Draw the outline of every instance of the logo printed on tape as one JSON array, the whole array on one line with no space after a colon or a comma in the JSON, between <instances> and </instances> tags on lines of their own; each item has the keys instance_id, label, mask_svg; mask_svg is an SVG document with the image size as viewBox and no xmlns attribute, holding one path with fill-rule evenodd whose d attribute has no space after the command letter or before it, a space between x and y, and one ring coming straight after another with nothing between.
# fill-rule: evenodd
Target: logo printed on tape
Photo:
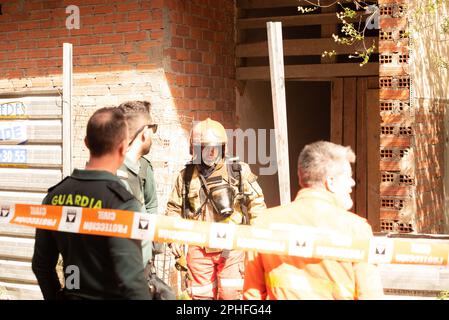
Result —
<instances>
[{"instance_id":1,"label":"logo printed on tape","mask_svg":"<svg viewBox=\"0 0 449 320\"><path fill-rule=\"evenodd\" d=\"M235 231L235 224L212 223L210 231L209 246L212 248L216 248L231 249L233 248L233 243Z\"/></svg>"},{"instance_id":2,"label":"logo printed on tape","mask_svg":"<svg viewBox=\"0 0 449 320\"><path fill-rule=\"evenodd\" d=\"M134 212L133 225L131 232L131 237L135 239L147 240L154 239L155 230L156 226L156 222L157 216L152 214L145 213L139 212Z\"/></svg>"},{"instance_id":3,"label":"logo printed on tape","mask_svg":"<svg viewBox=\"0 0 449 320\"><path fill-rule=\"evenodd\" d=\"M69 223L75 223L76 215L76 210L70 209L71 210L67 210L67 215L66 222Z\"/></svg>"},{"instance_id":4,"label":"logo printed on tape","mask_svg":"<svg viewBox=\"0 0 449 320\"><path fill-rule=\"evenodd\" d=\"M290 238L288 252L289 255L299 256L306 257L312 257L313 253L314 245L314 237L305 230L305 232L301 231L302 232L292 231L290 233Z\"/></svg>"},{"instance_id":5,"label":"logo printed on tape","mask_svg":"<svg viewBox=\"0 0 449 320\"><path fill-rule=\"evenodd\" d=\"M4 205L1 206L0 217L1 217L5 218L9 216L10 212L10 206Z\"/></svg>"},{"instance_id":6,"label":"logo printed on tape","mask_svg":"<svg viewBox=\"0 0 449 320\"><path fill-rule=\"evenodd\" d=\"M142 230L148 230L149 226L149 220L142 217L139 220L139 229Z\"/></svg>"},{"instance_id":7,"label":"logo printed on tape","mask_svg":"<svg viewBox=\"0 0 449 320\"><path fill-rule=\"evenodd\" d=\"M60 223L58 227L59 232L60 231L69 232L79 232L80 228L82 213L82 208L80 207L62 207L62 215Z\"/></svg>"},{"instance_id":8,"label":"logo printed on tape","mask_svg":"<svg viewBox=\"0 0 449 320\"><path fill-rule=\"evenodd\" d=\"M373 263L387 263L391 262L393 255L393 244L392 239L384 238L373 238L370 242L370 247L368 257L368 262Z\"/></svg>"},{"instance_id":9,"label":"logo printed on tape","mask_svg":"<svg viewBox=\"0 0 449 320\"><path fill-rule=\"evenodd\" d=\"M0 204L0 223L10 223L14 216L15 205L5 204Z\"/></svg>"}]
</instances>

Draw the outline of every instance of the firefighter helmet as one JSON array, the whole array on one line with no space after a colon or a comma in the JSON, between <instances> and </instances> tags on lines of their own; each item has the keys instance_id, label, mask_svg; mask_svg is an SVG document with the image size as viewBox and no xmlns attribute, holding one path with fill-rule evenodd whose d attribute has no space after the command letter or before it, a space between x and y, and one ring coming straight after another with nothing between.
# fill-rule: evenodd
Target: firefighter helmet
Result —
<instances>
[{"instance_id":1,"label":"firefighter helmet","mask_svg":"<svg viewBox=\"0 0 449 320\"><path fill-rule=\"evenodd\" d=\"M213 146L225 144L227 143L227 137L226 132L222 124L209 118L206 119L195 124L192 130L191 138L190 142L192 145L196 145Z\"/></svg>"}]
</instances>

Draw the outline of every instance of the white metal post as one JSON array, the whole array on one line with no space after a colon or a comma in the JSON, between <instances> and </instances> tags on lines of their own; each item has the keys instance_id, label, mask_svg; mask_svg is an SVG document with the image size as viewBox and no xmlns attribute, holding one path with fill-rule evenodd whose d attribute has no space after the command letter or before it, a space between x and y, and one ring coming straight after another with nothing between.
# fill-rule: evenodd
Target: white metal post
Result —
<instances>
[{"instance_id":1,"label":"white metal post","mask_svg":"<svg viewBox=\"0 0 449 320\"><path fill-rule=\"evenodd\" d=\"M72 44L68 43L63 43L63 99L62 112L63 116L62 125L63 129L62 136L63 140L62 145L63 159L63 177L70 175L72 171L72 96L73 74L72 52L73 48Z\"/></svg>"}]
</instances>

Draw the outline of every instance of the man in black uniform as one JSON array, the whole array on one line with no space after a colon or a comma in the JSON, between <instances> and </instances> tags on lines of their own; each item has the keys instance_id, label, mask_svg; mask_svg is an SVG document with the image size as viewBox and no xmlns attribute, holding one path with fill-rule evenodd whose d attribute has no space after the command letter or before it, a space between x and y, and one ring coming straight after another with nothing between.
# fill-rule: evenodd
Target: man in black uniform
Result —
<instances>
[{"instance_id":1,"label":"man in black uniform","mask_svg":"<svg viewBox=\"0 0 449 320\"><path fill-rule=\"evenodd\" d=\"M122 238L78 234L37 229L32 266L45 299L147 299L151 298L144 276L142 261L141 241ZM122 165L128 145L127 127L123 112L116 108L104 108L96 111L88 122L85 143L90 152L90 157L85 170L74 170L72 175L51 188L42 203L81 206L85 204L100 208L140 211L141 205L125 188L116 175L117 169ZM58 259L59 253L61 253L65 271L68 266L76 266L79 270L79 287L71 289L72 285L62 289L55 269ZM77 199L86 197L90 200L72 204L61 203L61 199Z\"/></svg>"}]
</instances>

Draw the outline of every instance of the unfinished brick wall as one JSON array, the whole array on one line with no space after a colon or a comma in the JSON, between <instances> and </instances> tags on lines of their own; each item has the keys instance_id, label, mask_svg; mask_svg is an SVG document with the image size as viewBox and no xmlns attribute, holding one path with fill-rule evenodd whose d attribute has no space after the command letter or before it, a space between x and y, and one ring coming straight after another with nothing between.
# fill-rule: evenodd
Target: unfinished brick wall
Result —
<instances>
[{"instance_id":1,"label":"unfinished brick wall","mask_svg":"<svg viewBox=\"0 0 449 320\"><path fill-rule=\"evenodd\" d=\"M165 61L164 65L172 93L176 104L180 110L185 110L193 117L200 120L209 117L223 123L226 128L235 128L235 94L234 90L235 82L235 64L234 1L198 0L194 1L174 0L167 0L167 29L164 49Z\"/></svg>"},{"instance_id":2,"label":"unfinished brick wall","mask_svg":"<svg viewBox=\"0 0 449 320\"><path fill-rule=\"evenodd\" d=\"M51 89L62 90L62 43L68 42L73 44L74 84L73 110L74 128L73 154L75 167L83 167L87 156L83 141L86 121L93 111L104 106L111 106L130 99L148 99L163 120L165 111L171 115L182 115L201 120L208 116L224 122L228 126L232 126L235 111L234 78L234 4L233 0L213 1L136 0L122 1L117 0L23 1L0 0L3 13L0 17L0 93L37 91ZM67 14L64 9L70 5L76 5L80 7L81 29L66 29Z\"/></svg>"},{"instance_id":3,"label":"unfinished brick wall","mask_svg":"<svg viewBox=\"0 0 449 320\"><path fill-rule=\"evenodd\" d=\"M415 93L415 82L422 82L420 78L412 77L410 66L416 63L409 58L414 49L410 44L408 29L408 14L410 0L380 0L379 4L380 10L380 109L382 120L380 131L381 161L380 165L381 175L381 227L382 231L433 233L443 233L445 211L444 202L444 102L433 99L424 99ZM430 59L429 52L414 53Z\"/></svg>"}]
</instances>

